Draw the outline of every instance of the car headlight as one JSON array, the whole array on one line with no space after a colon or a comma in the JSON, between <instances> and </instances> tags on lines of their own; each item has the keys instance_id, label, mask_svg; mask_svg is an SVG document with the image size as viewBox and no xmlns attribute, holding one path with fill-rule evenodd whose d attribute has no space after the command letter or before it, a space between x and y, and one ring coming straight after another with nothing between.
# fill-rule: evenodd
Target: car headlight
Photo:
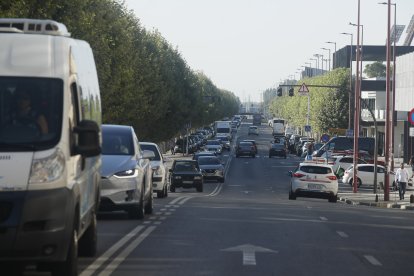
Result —
<instances>
[{"instance_id":1,"label":"car headlight","mask_svg":"<svg viewBox=\"0 0 414 276\"><path fill-rule=\"evenodd\" d=\"M30 184L51 182L57 180L62 174L65 168L65 160L63 152L59 148L54 153L47 157L39 159L34 159L32 163L30 176L29 181Z\"/></svg>"},{"instance_id":2,"label":"car headlight","mask_svg":"<svg viewBox=\"0 0 414 276\"><path fill-rule=\"evenodd\" d=\"M200 176L196 176L195 175L194 180L201 180L203 178Z\"/></svg>"},{"instance_id":3,"label":"car headlight","mask_svg":"<svg viewBox=\"0 0 414 276\"><path fill-rule=\"evenodd\" d=\"M181 176L174 176L174 179L181 179Z\"/></svg>"},{"instance_id":4,"label":"car headlight","mask_svg":"<svg viewBox=\"0 0 414 276\"><path fill-rule=\"evenodd\" d=\"M153 176L162 176L162 171L161 167L158 166L156 167L151 168L153 169Z\"/></svg>"},{"instance_id":5,"label":"car headlight","mask_svg":"<svg viewBox=\"0 0 414 276\"><path fill-rule=\"evenodd\" d=\"M134 169L129 169L127 170L118 172L114 174L115 177L122 178L129 178L136 177L138 175L138 171Z\"/></svg>"}]
</instances>

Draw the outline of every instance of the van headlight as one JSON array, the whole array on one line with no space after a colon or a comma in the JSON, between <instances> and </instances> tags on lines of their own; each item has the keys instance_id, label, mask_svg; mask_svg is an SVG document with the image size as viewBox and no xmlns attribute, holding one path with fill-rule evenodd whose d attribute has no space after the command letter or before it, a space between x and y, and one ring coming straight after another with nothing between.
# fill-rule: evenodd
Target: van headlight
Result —
<instances>
[{"instance_id":1,"label":"van headlight","mask_svg":"<svg viewBox=\"0 0 414 276\"><path fill-rule=\"evenodd\" d=\"M30 176L29 180L29 184L41 183L45 183L54 181L61 177L65 168L65 160L63 152L58 148L53 154L47 157L39 159L34 159L32 163Z\"/></svg>"}]
</instances>

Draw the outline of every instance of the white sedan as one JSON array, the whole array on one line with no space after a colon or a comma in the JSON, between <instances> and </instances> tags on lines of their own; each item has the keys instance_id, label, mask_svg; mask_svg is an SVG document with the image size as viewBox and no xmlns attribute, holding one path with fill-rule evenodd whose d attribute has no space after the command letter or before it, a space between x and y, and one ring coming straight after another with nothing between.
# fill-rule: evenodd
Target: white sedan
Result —
<instances>
[{"instance_id":1,"label":"white sedan","mask_svg":"<svg viewBox=\"0 0 414 276\"><path fill-rule=\"evenodd\" d=\"M294 200L298 197L305 197L324 198L329 200L329 202L337 202L338 184L338 180L334 173L330 165L321 164L314 161L305 161L304 163L300 163L298 167L293 171L289 172L291 179L289 195L289 200Z\"/></svg>"}]
</instances>

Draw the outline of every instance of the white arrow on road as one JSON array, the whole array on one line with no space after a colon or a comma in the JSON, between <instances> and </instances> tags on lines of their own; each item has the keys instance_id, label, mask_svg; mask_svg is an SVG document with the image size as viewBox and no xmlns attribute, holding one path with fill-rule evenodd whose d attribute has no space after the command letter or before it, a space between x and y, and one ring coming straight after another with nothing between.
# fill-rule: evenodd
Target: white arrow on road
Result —
<instances>
[{"instance_id":1,"label":"white arrow on road","mask_svg":"<svg viewBox=\"0 0 414 276\"><path fill-rule=\"evenodd\" d=\"M256 258L255 256L256 252L273 253L278 253L278 251L276 251L262 247L249 244L246 244L242 245L225 249L220 250L222 251L231 252L235 252L242 251L243 253L243 265L256 265Z\"/></svg>"}]
</instances>

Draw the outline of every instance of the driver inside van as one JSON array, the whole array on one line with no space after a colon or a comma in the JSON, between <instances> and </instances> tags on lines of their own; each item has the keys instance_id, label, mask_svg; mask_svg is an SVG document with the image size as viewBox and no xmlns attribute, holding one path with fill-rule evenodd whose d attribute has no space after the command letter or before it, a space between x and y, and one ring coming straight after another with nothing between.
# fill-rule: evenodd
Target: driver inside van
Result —
<instances>
[{"instance_id":1,"label":"driver inside van","mask_svg":"<svg viewBox=\"0 0 414 276\"><path fill-rule=\"evenodd\" d=\"M16 97L17 108L12 118L13 124L20 124L28 126L32 126L40 131L41 134L48 134L48 124L45 116L41 114L37 111L32 108L32 104L31 97L27 91L17 92Z\"/></svg>"}]
</instances>

